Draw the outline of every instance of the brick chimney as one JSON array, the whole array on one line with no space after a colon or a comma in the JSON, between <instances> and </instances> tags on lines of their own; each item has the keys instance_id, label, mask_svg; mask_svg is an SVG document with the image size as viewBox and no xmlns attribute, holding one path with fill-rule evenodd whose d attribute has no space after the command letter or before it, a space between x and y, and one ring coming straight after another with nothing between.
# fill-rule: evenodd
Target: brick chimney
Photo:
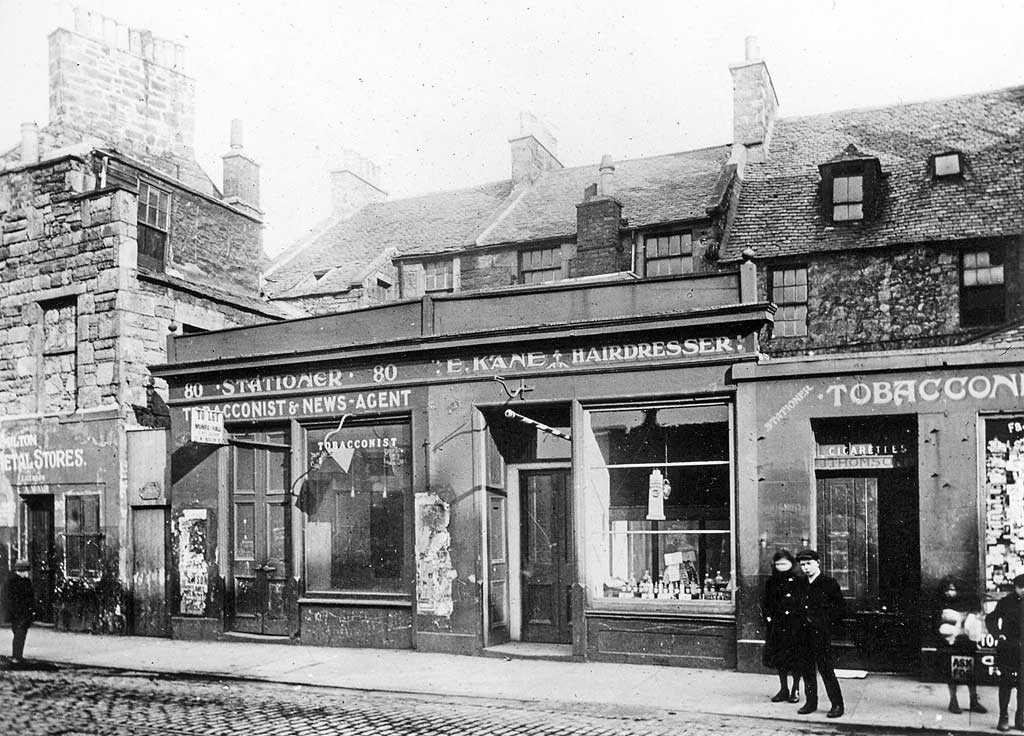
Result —
<instances>
[{"instance_id":1,"label":"brick chimney","mask_svg":"<svg viewBox=\"0 0 1024 736\"><path fill-rule=\"evenodd\" d=\"M733 143L736 148L742 145L747 161L764 161L768 154L772 129L778 106L778 100L767 67L760 54L756 38L751 36L746 38L745 59L743 63L730 66L734 90L734 106ZM744 154L734 149L734 158Z\"/></svg>"},{"instance_id":2,"label":"brick chimney","mask_svg":"<svg viewBox=\"0 0 1024 736\"><path fill-rule=\"evenodd\" d=\"M185 51L182 45L155 37L150 31L128 27L110 18L77 6L74 11L74 30L59 28L49 35L50 71L50 125L57 147L74 143L86 136L93 136L132 155L157 158L171 156L190 160L194 158L195 81L185 74Z\"/></svg>"},{"instance_id":3,"label":"brick chimney","mask_svg":"<svg viewBox=\"0 0 1024 736\"><path fill-rule=\"evenodd\" d=\"M520 115L520 135L509 140L511 148L512 180L515 187L532 184L545 171L564 168L557 158L557 141L548 128L535 115L523 111Z\"/></svg>"},{"instance_id":4,"label":"brick chimney","mask_svg":"<svg viewBox=\"0 0 1024 736\"><path fill-rule=\"evenodd\" d=\"M583 203L577 204L577 244L576 255L571 264L571 276L578 277L615 273L629 269L629 256L622 246L621 233L622 221L621 217L622 205L614 195L614 175L615 167L610 156L606 155L602 159L599 170L600 180L585 190Z\"/></svg>"},{"instance_id":5,"label":"brick chimney","mask_svg":"<svg viewBox=\"0 0 1024 736\"><path fill-rule=\"evenodd\" d=\"M262 214L259 208L259 164L243 151L243 127L241 119L232 119L230 130L230 151L222 156L223 166L223 194L224 200L257 216Z\"/></svg>"},{"instance_id":6,"label":"brick chimney","mask_svg":"<svg viewBox=\"0 0 1024 736\"><path fill-rule=\"evenodd\" d=\"M355 152L347 149L343 149L339 166L330 172L332 216L346 220L369 203L386 201L388 195L380 186L380 170L377 165Z\"/></svg>"}]
</instances>

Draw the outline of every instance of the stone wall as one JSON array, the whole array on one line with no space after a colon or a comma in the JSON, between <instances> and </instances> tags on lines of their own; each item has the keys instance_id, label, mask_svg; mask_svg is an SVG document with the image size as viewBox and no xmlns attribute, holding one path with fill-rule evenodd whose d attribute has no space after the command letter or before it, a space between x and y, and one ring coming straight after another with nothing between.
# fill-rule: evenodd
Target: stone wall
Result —
<instances>
[{"instance_id":1,"label":"stone wall","mask_svg":"<svg viewBox=\"0 0 1024 736\"><path fill-rule=\"evenodd\" d=\"M773 338L764 346L767 352L778 355L817 352L860 351L951 345L976 332L962 329L959 322L959 244L939 243L895 249L880 249L822 254L800 262L808 267L808 333L806 337ZM759 294L770 301L768 286L772 264L761 264L758 270Z\"/></svg>"}]
</instances>

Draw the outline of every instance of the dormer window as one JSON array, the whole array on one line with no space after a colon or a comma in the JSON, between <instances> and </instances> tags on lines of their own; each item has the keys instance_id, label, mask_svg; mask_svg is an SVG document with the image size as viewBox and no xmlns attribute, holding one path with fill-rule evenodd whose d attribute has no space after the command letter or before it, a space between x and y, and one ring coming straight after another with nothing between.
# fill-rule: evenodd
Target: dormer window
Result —
<instances>
[{"instance_id":1,"label":"dormer window","mask_svg":"<svg viewBox=\"0 0 1024 736\"><path fill-rule=\"evenodd\" d=\"M957 152L949 152L933 156L932 169L935 178L957 177L963 175L963 158L961 153Z\"/></svg>"},{"instance_id":2,"label":"dormer window","mask_svg":"<svg viewBox=\"0 0 1024 736\"><path fill-rule=\"evenodd\" d=\"M837 157L820 165L822 217L829 223L854 223L871 219L880 198L883 177L878 158L862 155L852 143Z\"/></svg>"},{"instance_id":3,"label":"dormer window","mask_svg":"<svg viewBox=\"0 0 1024 736\"><path fill-rule=\"evenodd\" d=\"M647 277L667 276L693 273L693 250L692 235L688 230L684 232L649 235L644 238L645 273Z\"/></svg>"},{"instance_id":4,"label":"dormer window","mask_svg":"<svg viewBox=\"0 0 1024 736\"><path fill-rule=\"evenodd\" d=\"M832 204L832 220L837 221L863 220L863 207L864 197L863 174L845 176L838 176L833 179Z\"/></svg>"}]
</instances>

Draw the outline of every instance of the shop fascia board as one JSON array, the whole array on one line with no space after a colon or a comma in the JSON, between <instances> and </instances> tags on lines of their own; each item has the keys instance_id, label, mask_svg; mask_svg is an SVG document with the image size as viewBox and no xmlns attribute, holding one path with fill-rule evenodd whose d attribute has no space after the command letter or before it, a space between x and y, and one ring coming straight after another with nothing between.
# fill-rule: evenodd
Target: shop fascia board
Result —
<instances>
[{"instance_id":1,"label":"shop fascia board","mask_svg":"<svg viewBox=\"0 0 1024 736\"><path fill-rule=\"evenodd\" d=\"M152 365L150 369L151 374L165 379L203 373L214 373L293 365L300 362L305 365L375 358L386 352L400 352L407 355L425 354L448 350L461 350L504 343L526 344L538 342L614 335L621 339L630 334L671 330L690 330L729 325L731 330L752 331L771 322L774 305L767 302L722 307L681 315L677 313L558 325L531 325L476 332L469 334L419 336L337 348L328 346L284 353L272 352ZM216 338L217 332L194 336L207 340ZM253 344L258 344L258 335L253 335Z\"/></svg>"},{"instance_id":2,"label":"shop fascia board","mask_svg":"<svg viewBox=\"0 0 1024 736\"><path fill-rule=\"evenodd\" d=\"M732 372L733 381L738 383L806 377L880 373L931 371L966 367L1016 365L1024 370L1024 348L982 348L966 346L955 348L934 348L900 351L825 355L821 356L800 356L772 359L761 358L757 361L736 365Z\"/></svg>"}]
</instances>

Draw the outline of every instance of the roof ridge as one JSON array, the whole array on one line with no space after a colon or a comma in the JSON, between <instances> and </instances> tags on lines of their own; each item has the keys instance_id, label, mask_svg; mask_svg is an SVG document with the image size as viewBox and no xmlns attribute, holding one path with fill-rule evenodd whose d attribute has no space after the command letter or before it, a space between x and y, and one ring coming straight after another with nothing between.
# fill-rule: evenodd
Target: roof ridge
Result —
<instances>
[{"instance_id":1,"label":"roof ridge","mask_svg":"<svg viewBox=\"0 0 1024 736\"><path fill-rule=\"evenodd\" d=\"M933 103L940 103L979 97L992 96L1017 91L1024 93L1024 83L995 89L938 97L919 99L884 105L873 105L847 108L825 112L812 113L803 115L785 116L779 117L776 122L785 121L794 121L823 118L851 113L864 113L910 107Z\"/></svg>"}]
</instances>

